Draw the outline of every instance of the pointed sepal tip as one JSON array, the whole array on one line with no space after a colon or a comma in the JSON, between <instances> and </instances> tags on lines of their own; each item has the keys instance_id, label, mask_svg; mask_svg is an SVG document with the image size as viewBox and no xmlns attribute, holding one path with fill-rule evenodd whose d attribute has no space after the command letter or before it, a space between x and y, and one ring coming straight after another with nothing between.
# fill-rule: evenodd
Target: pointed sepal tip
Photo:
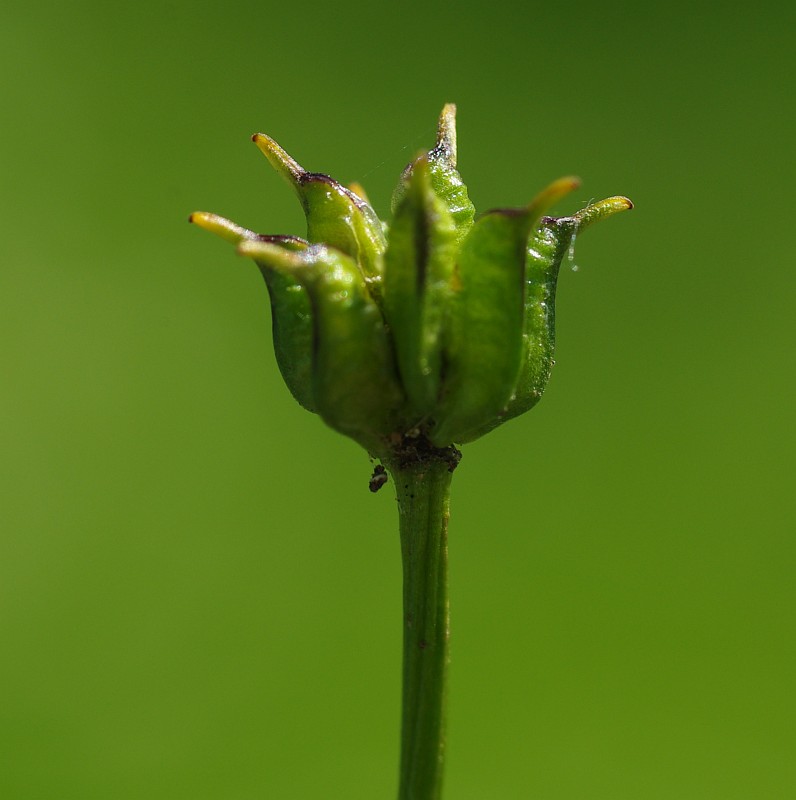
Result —
<instances>
[{"instance_id":1,"label":"pointed sepal tip","mask_svg":"<svg viewBox=\"0 0 796 800\"><path fill-rule=\"evenodd\" d=\"M266 157L274 169L297 189L307 171L280 146L277 142L267 135L262 133L256 133L252 136L252 140Z\"/></svg>"},{"instance_id":2,"label":"pointed sepal tip","mask_svg":"<svg viewBox=\"0 0 796 800\"><path fill-rule=\"evenodd\" d=\"M456 104L452 103L446 103L441 112L438 122L437 137L435 146L431 152L432 158L443 158L451 168L455 168L457 163Z\"/></svg>"},{"instance_id":3,"label":"pointed sepal tip","mask_svg":"<svg viewBox=\"0 0 796 800\"><path fill-rule=\"evenodd\" d=\"M613 196L589 205L585 208L578 212L572 217L579 231L600 220L634 208L634 204L629 198L622 196Z\"/></svg>"},{"instance_id":4,"label":"pointed sepal tip","mask_svg":"<svg viewBox=\"0 0 796 800\"><path fill-rule=\"evenodd\" d=\"M212 233L229 242L236 245L243 241L257 237L256 233L241 226L219 215L209 212L198 211L191 214L188 219L189 222Z\"/></svg>"},{"instance_id":5,"label":"pointed sepal tip","mask_svg":"<svg viewBox=\"0 0 796 800\"><path fill-rule=\"evenodd\" d=\"M575 176L565 176L554 181L541 191L536 196L527 207L528 211L534 216L540 216L547 210L573 191L577 189L581 186L581 179Z\"/></svg>"}]
</instances>

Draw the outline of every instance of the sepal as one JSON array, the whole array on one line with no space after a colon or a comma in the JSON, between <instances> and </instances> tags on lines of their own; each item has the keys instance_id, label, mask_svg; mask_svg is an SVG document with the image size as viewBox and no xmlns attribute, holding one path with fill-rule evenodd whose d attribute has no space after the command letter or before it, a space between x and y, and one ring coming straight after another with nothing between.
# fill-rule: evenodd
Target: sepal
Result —
<instances>
[{"instance_id":1,"label":"sepal","mask_svg":"<svg viewBox=\"0 0 796 800\"><path fill-rule=\"evenodd\" d=\"M392 348L380 309L371 296L354 261L338 250L322 245L311 245L301 251L291 252L267 242L247 240L238 245L240 252L293 279L308 292L312 313L312 389L316 410L328 425L360 442L373 456L386 453L386 442L398 425L404 397L398 377Z\"/></svg>"},{"instance_id":2,"label":"sepal","mask_svg":"<svg viewBox=\"0 0 796 800\"><path fill-rule=\"evenodd\" d=\"M443 339L447 310L453 294L452 279L457 250L455 223L445 204L436 194L432 186L428 159L424 157L416 161L404 194L396 209L388 237L388 247L385 254L384 301L385 319L392 333L401 377L411 409L410 413L419 423L434 411L439 396L443 365Z\"/></svg>"},{"instance_id":3,"label":"sepal","mask_svg":"<svg viewBox=\"0 0 796 800\"><path fill-rule=\"evenodd\" d=\"M290 274L275 270L265 263L255 259L267 285L272 313L272 327L276 360L286 385L297 402L312 413L316 411L311 380L312 324L310 302L307 292ZM307 248L309 243L299 237L262 235L242 227L221 216L207 212L195 212L189 217L189 221L217 235L224 240L236 245L246 242L262 242L285 251L299 251Z\"/></svg>"},{"instance_id":4,"label":"sepal","mask_svg":"<svg viewBox=\"0 0 796 800\"><path fill-rule=\"evenodd\" d=\"M269 136L258 132L252 139L278 173L292 185L302 203L307 223L307 239L312 243L323 243L339 250L351 257L361 270L363 277L377 293L382 274L382 256L386 246L386 242L380 221L367 200L325 174L309 172L302 167L279 145Z\"/></svg>"},{"instance_id":5,"label":"sepal","mask_svg":"<svg viewBox=\"0 0 796 800\"><path fill-rule=\"evenodd\" d=\"M579 185L577 178L561 178L546 188L525 208L496 210L483 215L475 224L461 245L454 277L455 292L450 307L446 359L446 372L439 406L436 413L437 423L431 434L431 441L439 447L471 440L503 410L513 395L522 363L523 325L525 314L525 282L527 242L545 210Z\"/></svg>"}]
</instances>

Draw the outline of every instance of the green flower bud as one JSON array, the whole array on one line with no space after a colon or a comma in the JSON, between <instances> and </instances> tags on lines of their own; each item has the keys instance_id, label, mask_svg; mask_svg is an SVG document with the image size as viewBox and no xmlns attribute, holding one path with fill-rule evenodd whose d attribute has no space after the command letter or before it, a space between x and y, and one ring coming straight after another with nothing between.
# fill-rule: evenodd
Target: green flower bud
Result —
<instances>
[{"instance_id":1,"label":"green flower bud","mask_svg":"<svg viewBox=\"0 0 796 800\"><path fill-rule=\"evenodd\" d=\"M591 205L571 217L543 217L548 208L580 184L574 177L555 181L524 208L493 210L478 217L458 172L454 105L443 107L435 146L406 167L393 198L393 218L389 226L382 225L358 184L347 188L325 175L306 171L269 137L257 133L252 139L296 191L307 217L307 238L256 234L212 213L196 212L190 220L236 245L239 253L252 257L263 273L270 293L277 363L290 390L300 405L319 414L330 426L358 441L375 457L390 459L412 453L441 452L476 438L536 405L546 385L553 365L555 292L560 266L576 235L599 219L633 207L626 197L613 197Z\"/></svg>"}]
</instances>

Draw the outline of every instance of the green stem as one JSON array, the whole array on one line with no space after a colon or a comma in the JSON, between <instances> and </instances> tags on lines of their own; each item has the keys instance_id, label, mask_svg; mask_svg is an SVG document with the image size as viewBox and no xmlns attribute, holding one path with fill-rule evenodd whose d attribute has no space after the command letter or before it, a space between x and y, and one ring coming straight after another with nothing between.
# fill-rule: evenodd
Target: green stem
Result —
<instances>
[{"instance_id":1,"label":"green stem","mask_svg":"<svg viewBox=\"0 0 796 800\"><path fill-rule=\"evenodd\" d=\"M449 614L447 579L447 529L451 475L451 465L434 457L408 465L388 465L397 490L403 570L404 640L403 665L402 730L399 800L437 800L441 797L444 749L446 690L448 660Z\"/></svg>"}]
</instances>

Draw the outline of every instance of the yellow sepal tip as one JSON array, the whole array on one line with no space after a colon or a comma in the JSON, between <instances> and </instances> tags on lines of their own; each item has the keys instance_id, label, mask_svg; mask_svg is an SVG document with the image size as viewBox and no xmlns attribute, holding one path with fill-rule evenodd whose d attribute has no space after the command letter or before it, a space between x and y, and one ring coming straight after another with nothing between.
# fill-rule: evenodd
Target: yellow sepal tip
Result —
<instances>
[{"instance_id":1,"label":"yellow sepal tip","mask_svg":"<svg viewBox=\"0 0 796 800\"><path fill-rule=\"evenodd\" d=\"M189 217L189 222L194 224L216 235L225 240L234 244L238 244L243 241L251 238L256 237L256 233L241 226L219 215L209 212L198 211L193 213Z\"/></svg>"},{"instance_id":2,"label":"yellow sepal tip","mask_svg":"<svg viewBox=\"0 0 796 800\"><path fill-rule=\"evenodd\" d=\"M580 230L597 221L624 211L633 209L634 205L629 198L622 196L616 196L607 198L596 203L591 204L572 216Z\"/></svg>"},{"instance_id":3,"label":"yellow sepal tip","mask_svg":"<svg viewBox=\"0 0 796 800\"><path fill-rule=\"evenodd\" d=\"M264 133L256 133L252 136L252 140L266 157L274 169L297 188L302 178L306 174L306 170L302 167L275 141Z\"/></svg>"},{"instance_id":4,"label":"yellow sepal tip","mask_svg":"<svg viewBox=\"0 0 796 800\"><path fill-rule=\"evenodd\" d=\"M539 193L531 202L527 207L528 211L534 216L543 214L547 210L573 191L580 187L581 183L580 179L575 176L565 176L554 181Z\"/></svg>"}]
</instances>

